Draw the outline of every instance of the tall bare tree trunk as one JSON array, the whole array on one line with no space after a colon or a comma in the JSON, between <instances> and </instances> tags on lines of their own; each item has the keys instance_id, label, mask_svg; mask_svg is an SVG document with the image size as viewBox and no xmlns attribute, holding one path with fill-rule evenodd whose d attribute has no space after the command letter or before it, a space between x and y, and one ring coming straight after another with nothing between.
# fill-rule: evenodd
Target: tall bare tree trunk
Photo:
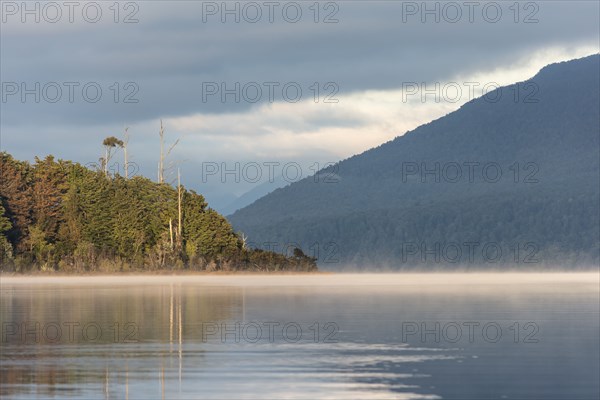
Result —
<instances>
[{"instance_id":1,"label":"tall bare tree trunk","mask_svg":"<svg viewBox=\"0 0 600 400\"><path fill-rule=\"evenodd\" d=\"M171 217L169 220L170 239L171 250L173 250L174 246L173 232L172 219Z\"/></svg>"},{"instance_id":2,"label":"tall bare tree trunk","mask_svg":"<svg viewBox=\"0 0 600 400\"><path fill-rule=\"evenodd\" d=\"M107 146L105 149L104 167L104 172L106 177L108 177L108 171L109 155L109 151Z\"/></svg>"},{"instance_id":3,"label":"tall bare tree trunk","mask_svg":"<svg viewBox=\"0 0 600 400\"><path fill-rule=\"evenodd\" d=\"M160 121L160 129L159 133L160 139L160 154L158 172L158 183L164 183L164 129L162 119Z\"/></svg>"},{"instance_id":4,"label":"tall bare tree trunk","mask_svg":"<svg viewBox=\"0 0 600 400\"><path fill-rule=\"evenodd\" d=\"M129 139L128 132L128 128L126 128L125 131L125 135L123 144L124 156L124 170L125 180L129 179L128 160L128 153L127 148Z\"/></svg>"},{"instance_id":5,"label":"tall bare tree trunk","mask_svg":"<svg viewBox=\"0 0 600 400\"><path fill-rule=\"evenodd\" d=\"M181 180L181 176L179 168L178 169L178 225L177 229L178 237L178 242L181 242L182 238L181 236L182 234L182 199Z\"/></svg>"}]
</instances>

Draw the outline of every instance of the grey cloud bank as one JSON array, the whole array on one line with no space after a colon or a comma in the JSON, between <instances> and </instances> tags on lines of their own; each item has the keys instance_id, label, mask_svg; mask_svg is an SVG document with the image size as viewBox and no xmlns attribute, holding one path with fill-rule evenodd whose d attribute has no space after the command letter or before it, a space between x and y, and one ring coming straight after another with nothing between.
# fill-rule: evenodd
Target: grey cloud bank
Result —
<instances>
[{"instance_id":1,"label":"grey cloud bank","mask_svg":"<svg viewBox=\"0 0 600 400\"><path fill-rule=\"evenodd\" d=\"M499 2L502 17L495 23L484 6L473 7L473 23L469 22L469 8L456 1L463 13L458 23L451 23L443 11L445 3L436 3L440 12L428 13L417 3L419 11L407 7L411 2L337 2L336 23L316 23L307 16L297 23L290 23L279 17L270 24L265 16L259 23L235 22L235 15L227 15L223 24L219 15L202 15L207 2L146 2L137 2L136 23L114 23L108 6L104 7L105 18L96 24L80 22L74 26L67 22L52 24L42 21L36 24L30 16L24 25L18 15L3 15L2 50L2 81L34 83L60 82L98 82L103 88L104 98L92 107L79 95L73 104L61 102L34 110L40 122L71 124L91 124L127 120L131 123L160 116L176 116L196 112L216 113L247 109L253 104L242 101L237 103L231 94L224 103L220 96L210 96L204 103L202 93L202 82L225 83L230 90L237 83L296 82L305 88L304 98L309 95L307 88L315 82L336 82L341 93L364 90L397 88L405 81L426 81L441 80L518 61L539 48L552 45L598 44L598 4L593 2L525 2L517 9L508 2ZM25 105L12 96L4 104L4 123L14 126L31 112L30 95ZM124 94L133 92L122 89L118 103L113 102L114 92L108 88L116 82L122 86L133 81L140 87L135 97L140 103L122 105ZM303 2L302 10L307 14L309 5ZM537 9L527 8L526 4L537 4ZM524 22L529 14L533 22Z\"/></svg>"}]
</instances>

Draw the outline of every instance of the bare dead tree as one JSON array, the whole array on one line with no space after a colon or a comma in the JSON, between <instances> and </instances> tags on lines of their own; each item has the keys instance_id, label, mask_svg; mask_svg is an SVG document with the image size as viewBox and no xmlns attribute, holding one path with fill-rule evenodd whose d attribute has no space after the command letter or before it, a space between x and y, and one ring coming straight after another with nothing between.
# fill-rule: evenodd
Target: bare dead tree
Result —
<instances>
[{"instance_id":1,"label":"bare dead tree","mask_svg":"<svg viewBox=\"0 0 600 400\"><path fill-rule=\"evenodd\" d=\"M163 123L161 118L160 125L160 129L159 133L160 139L160 155L158 167L158 183L165 183L165 170L166 172L165 164L165 160L176 146L180 142L178 138L169 148L165 154L165 150L164 152L165 147L164 140L164 128ZM170 169L174 166L170 163L168 169Z\"/></svg>"},{"instance_id":2,"label":"bare dead tree","mask_svg":"<svg viewBox=\"0 0 600 400\"><path fill-rule=\"evenodd\" d=\"M178 170L178 225L177 230L178 238L178 242L181 241L182 235L182 194L181 179L181 175L179 167Z\"/></svg>"},{"instance_id":3,"label":"bare dead tree","mask_svg":"<svg viewBox=\"0 0 600 400\"><path fill-rule=\"evenodd\" d=\"M122 145L124 152L124 176L126 180L129 179L129 171L128 152L128 148L127 148L129 140L128 127L125 128L124 136L124 140L122 141L123 145Z\"/></svg>"},{"instance_id":4,"label":"bare dead tree","mask_svg":"<svg viewBox=\"0 0 600 400\"><path fill-rule=\"evenodd\" d=\"M158 183L163 183L164 179L163 175L164 169L163 164L164 166L164 129L162 119L160 121L160 129L159 133L160 139L160 155L158 167Z\"/></svg>"},{"instance_id":5,"label":"bare dead tree","mask_svg":"<svg viewBox=\"0 0 600 400\"><path fill-rule=\"evenodd\" d=\"M247 235L243 232L239 232L239 235L242 241L242 247L245 251L247 248Z\"/></svg>"}]
</instances>

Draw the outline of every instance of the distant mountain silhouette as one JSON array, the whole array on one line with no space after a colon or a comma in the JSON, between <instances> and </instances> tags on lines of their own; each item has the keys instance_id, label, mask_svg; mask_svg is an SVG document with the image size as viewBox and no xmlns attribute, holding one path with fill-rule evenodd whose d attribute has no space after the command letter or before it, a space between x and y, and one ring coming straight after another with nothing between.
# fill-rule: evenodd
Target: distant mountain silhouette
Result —
<instances>
[{"instance_id":1,"label":"distant mountain silhouette","mask_svg":"<svg viewBox=\"0 0 600 400\"><path fill-rule=\"evenodd\" d=\"M238 197L234 200L222 207L218 208L218 211L224 215L229 215L240 209L241 209L251 204L255 201L270 193L276 189L287 185L289 182L285 181L282 177L278 177L272 181L267 181L260 184Z\"/></svg>"},{"instance_id":2,"label":"distant mountain silhouette","mask_svg":"<svg viewBox=\"0 0 600 400\"><path fill-rule=\"evenodd\" d=\"M584 58L546 66L532 79L502 88L467 103L458 110L382 145L345 160L320 172L321 179L308 178L275 191L228 217L235 228L246 233L250 241L259 247L299 243L308 254L318 255L322 267L448 268L455 266L475 268L520 267L529 268L570 267L597 265L599 260L600 190L600 54Z\"/></svg>"}]
</instances>

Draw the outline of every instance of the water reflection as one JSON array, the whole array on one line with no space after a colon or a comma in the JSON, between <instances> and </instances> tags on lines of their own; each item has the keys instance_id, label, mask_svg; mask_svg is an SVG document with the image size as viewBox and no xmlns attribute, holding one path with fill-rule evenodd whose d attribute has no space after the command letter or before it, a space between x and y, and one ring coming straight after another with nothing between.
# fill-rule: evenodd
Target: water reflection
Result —
<instances>
[{"instance_id":1,"label":"water reflection","mask_svg":"<svg viewBox=\"0 0 600 400\"><path fill-rule=\"evenodd\" d=\"M599 311L597 288L589 284L513 286L447 287L383 285L379 287L277 287L209 286L192 281L151 285L27 285L2 283L0 317L2 325L0 392L3 398L61 397L82 398L164 398L402 398L421 399L438 398L584 398L597 395ZM503 334L496 342L475 335L471 341L467 333L457 341L446 327L477 322L478 329L492 322L501 327ZM533 320L538 328L537 342L524 342L523 326ZM419 330L408 335L407 327Z\"/></svg>"}]
</instances>

